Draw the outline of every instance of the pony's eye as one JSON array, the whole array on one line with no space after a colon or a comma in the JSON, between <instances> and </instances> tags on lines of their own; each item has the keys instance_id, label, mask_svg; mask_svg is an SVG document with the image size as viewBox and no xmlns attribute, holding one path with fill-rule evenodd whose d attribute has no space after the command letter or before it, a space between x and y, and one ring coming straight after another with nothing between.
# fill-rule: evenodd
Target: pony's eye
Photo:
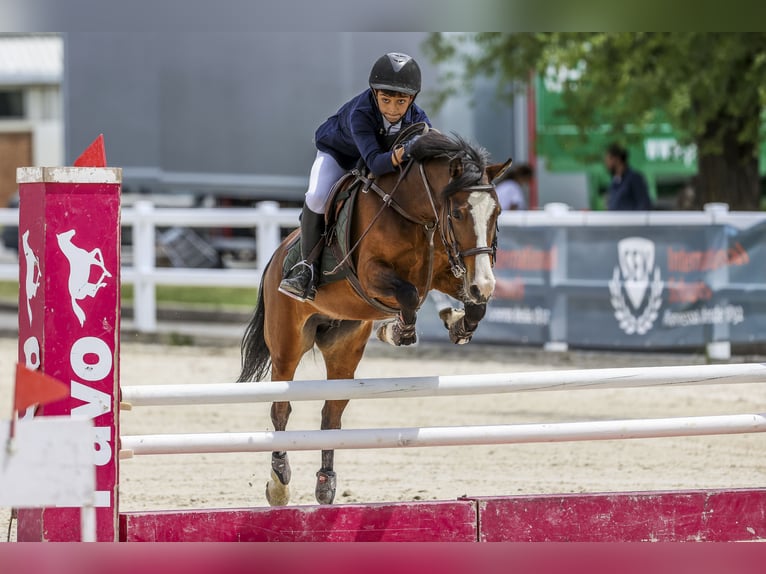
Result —
<instances>
[{"instance_id":1,"label":"pony's eye","mask_svg":"<svg viewBox=\"0 0 766 574\"><path fill-rule=\"evenodd\" d=\"M454 210L453 208L451 215L453 219L458 220L462 219L462 213L460 209L459 208L455 208Z\"/></svg>"}]
</instances>

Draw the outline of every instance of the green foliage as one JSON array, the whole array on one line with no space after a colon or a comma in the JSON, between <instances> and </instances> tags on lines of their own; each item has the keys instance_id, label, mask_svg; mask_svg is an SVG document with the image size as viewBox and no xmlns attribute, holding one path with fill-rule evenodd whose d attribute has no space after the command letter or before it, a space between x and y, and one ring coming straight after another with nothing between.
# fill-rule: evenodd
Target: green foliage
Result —
<instances>
[{"instance_id":1,"label":"green foliage","mask_svg":"<svg viewBox=\"0 0 766 574\"><path fill-rule=\"evenodd\" d=\"M437 62L452 62L455 68L440 80L440 97L433 101L437 105L451 94L468 86L479 75L501 78L498 95L509 98L518 82L528 80L531 70L542 74L565 70L577 70L582 74L569 74L562 84L562 98L568 115L584 133L606 120L616 133L630 133L628 126L642 127L657 121L656 113L658 109L680 134L685 143L697 143L700 153L720 153L731 130L736 130L739 143L758 144L760 135L761 111L766 100L766 34L677 32L673 33L480 33L464 34L433 33L425 44L426 52Z\"/></svg>"}]
</instances>

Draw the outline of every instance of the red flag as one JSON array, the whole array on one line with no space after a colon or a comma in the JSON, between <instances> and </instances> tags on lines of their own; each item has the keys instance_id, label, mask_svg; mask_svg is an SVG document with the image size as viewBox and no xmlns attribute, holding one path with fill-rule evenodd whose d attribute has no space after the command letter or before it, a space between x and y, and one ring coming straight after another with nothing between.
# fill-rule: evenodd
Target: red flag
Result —
<instances>
[{"instance_id":1,"label":"red flag","mask_svg":"<svg viewBox=\"0 0 766 574\"><path fill-rule=\"evenodd\" d=\"M106 160L103 134L100 134L76 160L73 165L76 167L106 167Z\"/></svg>"},{"instance_id":2,"label":"red flag","mask_svg":"<svg viewBox=\"0 0 766 574\"><path fill-rule=\"evenodd\" d=\"M68 397L70 393L69 387L60 381L39 371L31 370L21 364L17 364L14 407L16 411L22 412L32 405L37 404L47 404Z\"/></svg>"}]
</instances>

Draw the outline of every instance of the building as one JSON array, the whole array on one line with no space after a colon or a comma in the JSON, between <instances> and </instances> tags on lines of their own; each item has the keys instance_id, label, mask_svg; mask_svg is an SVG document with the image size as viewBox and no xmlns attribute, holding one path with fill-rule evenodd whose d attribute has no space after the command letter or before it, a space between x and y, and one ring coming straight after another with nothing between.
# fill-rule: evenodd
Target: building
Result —
<instances>
[{"instance_id":1,"label":"building","mask_svg":"<svg viewBox=\"0 0 766 574\"><path fill-rule=\"evenodd\" d=\"M16 192L16 166L61 165L64 160L62 108L63 42L60 36L51 34L39 35L0 34L0 207L7 207Z\"/></svg>"},{"instance_id":2,"label":"building","mask_svg":"<svg viewBox=\"0 0 766 574\"><path fill-rule=\"evenodd\" d=\"M71 32L65 35L66 135L66 161L70 163L100 132L105 136L108 163L124 168L124 189L127 194L172 192L201 197L226 197L228 201L268 199L301 202L315 150L312 140L315 128L345 101L366 87L370 66L377 57L390 50L411 53L422 66L424 90L418 101L427 103L430 91L435 87L439 71L420 49L426 33L342 33L326 32L224 33L174 32L166 34L125 32L104 34ZM441 131L454 131L485 145L500 162L513 154L519 146L514 128L514 110L507 105L482 105L494 92L486 90L476 94L479 105L472 108L469 97L454 99L432 120Z\"/></svg>"}]
</instances>

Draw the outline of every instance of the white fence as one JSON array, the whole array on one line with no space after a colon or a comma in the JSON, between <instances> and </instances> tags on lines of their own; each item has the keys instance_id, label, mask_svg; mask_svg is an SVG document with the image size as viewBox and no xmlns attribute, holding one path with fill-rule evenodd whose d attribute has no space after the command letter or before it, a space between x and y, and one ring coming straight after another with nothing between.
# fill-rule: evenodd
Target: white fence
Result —
<instances>
[{"instance_id":1,"label":"white fence","mask_svg":"<svg viewBox=\"0 0 766 574\"><path fill-rule=\"evenodd\" d=\"M122 209L122 227L131 227L133 232L133 264L122 269L122 281L134 285L134 323L137 331L150 332L156 331L156 285L217 286L253 287L258 285L263 268L280 242L282 228L292 228L298 225L299 209L279 209L277 202L261 202L254 208L155 208L150 201L137 201L134 206ZM157 268L156 261L157 228L177 226L199 228L248 228L254 231L256 250L256 264L254 269L215 269ZM555 225L564 227L618 225L691 225L727 223L736 227L747 225L764 218L764 213L730 213L725 204L709 204L704 211L690 212L624 212L618 213L571 211L561 204L550 204L543 211L512 212L501 214L500 226L518 227ZM0 280L18 281L18 264L14 262L0 263ZM18 226L18 209L0 209L0 226Z\"/></svg>"},{"instance_id":2,"label":"white fence","mask_svg":"<svg viewBox=\"0 0 766 574\"><path fill-rule=\"evenodd\" d=\"M133 265L122 269L122 281L134 284L134 323L138 331L151 332L156 330L156 304L155 289L157 285L258 287L264 267L281 241L281 228L297 227L300 209L279 209L277 202L260 202L256 208L217 208L211 209L189 208L169 208L155 209L151 202L138 201L134 208L122 210L122 224L133 228ZM254 228L256 243L256 268L252 270L232 269L204 269L156 268L156 228L173 226L201 228Z\"/></svg>"},{"instance_id":3,"label":"white fence","mask_svg":"<svg viewBox=\"0 0 766 574\"><path fill-rule=\"evenodd\" d=\"M137 330L143 332L156 332L156 285L162 285L250 287L258 287L263 268L281 241L281 229L297 227L300 209L280 209L276 202L261 202L254 208L157 208L149 201L139 201L131 208L123 208L122 213L122 227L131 227L133 234L133 250L132 265L122 267L122 282L134 285L134 323ZM199 228L244 228L253 229L256 242L257 256L255 269L219 269L157 268L156 261L157 228L177 226ZM0 263L0 280L18 281L18 263ZM18 209L0 209L0 226L18 226Z\"/></svg>"}]
</instances>

